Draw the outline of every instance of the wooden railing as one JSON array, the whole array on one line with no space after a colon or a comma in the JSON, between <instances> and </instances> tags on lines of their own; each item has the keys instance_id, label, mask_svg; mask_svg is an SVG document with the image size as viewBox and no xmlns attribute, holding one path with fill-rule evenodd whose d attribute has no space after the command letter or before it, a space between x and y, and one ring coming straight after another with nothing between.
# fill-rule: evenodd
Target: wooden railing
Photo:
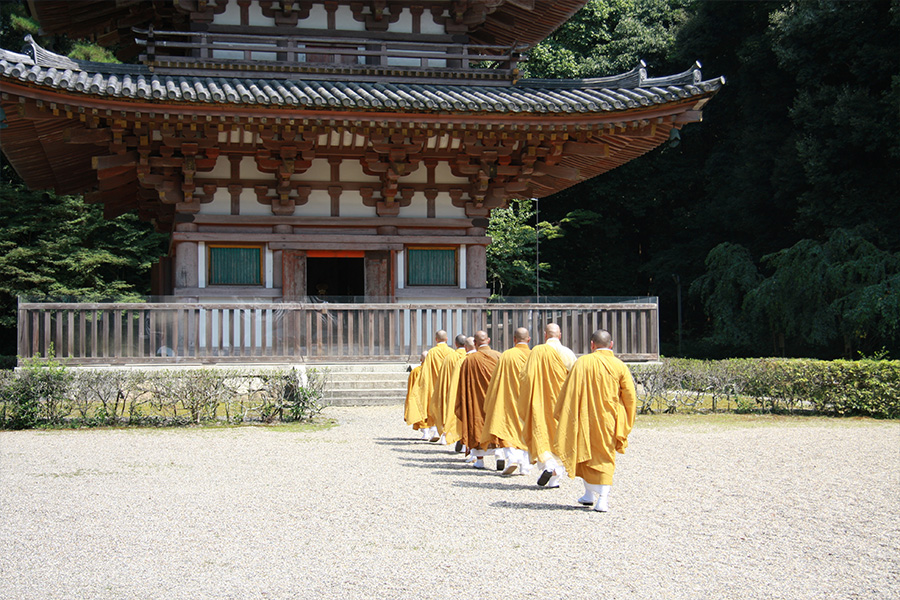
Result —
<instances>
[{"instance_id":1,"label":"wooden railing","mask_svg":"<svg viewBox=\"0 0 900 600\"><path fill-rule=\"evenodd\" d=\"M419 354L433 345L434 333L442 328L452 336L484 329L492 339L492 347L501 351L513 346L513 330L521 325L531 330L534 344L542 342L541 330L546 323L557 323L563 331L563 342L580 355L588 351L591 332L604 328L613 335L616 353L625 360L646 361L659 359L657 303L591 304L329 304L271 303L20 303L18 309L18 357L45 359L53 356L69 365L86 365L252 363L329 363L351 361L418 361Z\"/></svg>"},{"instance_id":2,"label":"wooden railing","mask_svg":"<svg viewBox=\"0 0 900 600\"><path fill-rule=\"evenodd\" d=\"M340 37L266 36L262 35L144 30L135 29L137 43L146 46L146 53L140 56L141 60L152 65L186 70L214 68L219 71L228 69L265 71L268 77L293 77L298 72L316 72L324 66L347 71L395 72L399 70L406 74L466 74L473 77L515 79L518 73L518 63L525 61L524 46L505 46L450 43L418 42Z\"/></svg>"}]
</instances>

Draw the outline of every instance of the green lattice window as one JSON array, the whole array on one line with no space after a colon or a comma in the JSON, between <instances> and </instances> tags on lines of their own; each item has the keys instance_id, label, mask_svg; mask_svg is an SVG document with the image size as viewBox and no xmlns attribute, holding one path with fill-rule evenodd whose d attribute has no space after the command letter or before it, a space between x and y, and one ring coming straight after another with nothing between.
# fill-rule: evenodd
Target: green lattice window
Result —
<instances>
[{"instance_id":1,"label":"green lattice window","mask_svg":"<svg viewBox=\"0 0 900 600\"><path fill-rule=\"evenodd\" d=\"M262 248L258 246L208 246L209 268L209 285L262 285Z\"/></svg>"},{"instance_id":2,"label":"green lattice window","mask_svg":"<svg viewBox=\"0 0 900 600\"><path fill-rule=\"evenodd\" d=\"M407 253L407 281L409 286L456 286L458 282L457 252L455 248L408 248Z\"/></svg>"}]
</instances>

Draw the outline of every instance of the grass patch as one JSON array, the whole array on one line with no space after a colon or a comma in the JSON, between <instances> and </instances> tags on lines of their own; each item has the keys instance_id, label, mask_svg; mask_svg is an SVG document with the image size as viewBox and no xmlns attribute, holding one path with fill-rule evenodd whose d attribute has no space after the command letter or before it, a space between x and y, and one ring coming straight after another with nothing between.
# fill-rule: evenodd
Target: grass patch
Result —
<instances>
[{"instance_id":1,"label":"grass patch","mask_svg":"<svg viewBox=\"0 0 900 600\"><path fill-rule=\"evenodd\" d=\"M673 413L637 414L634 428L666 429L677 428L742 429L764 427L835 427L883 425L893 427L900 427L900 422L866 417L846 417L840 418L811 415L762 414L758 413L744 414L718 412L714 413Z\"/></svg>"}]
</instances>

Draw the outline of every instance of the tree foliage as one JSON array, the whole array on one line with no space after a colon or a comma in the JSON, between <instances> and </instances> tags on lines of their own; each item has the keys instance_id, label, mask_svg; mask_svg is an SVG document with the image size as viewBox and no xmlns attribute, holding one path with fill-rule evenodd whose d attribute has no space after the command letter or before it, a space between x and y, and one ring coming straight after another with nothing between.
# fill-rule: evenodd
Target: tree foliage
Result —
<instances>
[{"instance_id":1,"label":"tree foliage","mask_svg":"<svg viewBox=\"0 0 900 600\"><path fill-rule=\"evenodd\" d=\"M900 257L900 211L896 210L900 167L900 1L842 2L811 0L759 2L635 2L593 2L533 53L528 72L546 77L579 77L616 74L634 66L635 57L645 59L653 76L675 73L702 59L704 77L726 76L726 85L704 109L704 122L683 127L679 145L668 144L615 170L542 201L542 214L560 225L560 237L542 246L542 256L552 265L559 295L655 295L661 297L661 329L664 353L676 335L676 281L686 283L692 291L684 307L687 355L716 356L779 353L833 357L880 350L900 352L897 318L899 310L895 264ZM785 338L784 348L768 341Z\"/></svg>"},{"instance_id":2,"label":"tree foliage","mask_svg":"<svg viewBox=\"0 0 900 600\"><path fill-rule=\"evenodd\" d=\"M615 74L631 70L642 60L655 69L667 65L677 29L687 20L690 0L591 0L586 6L550 36L533 49L525 66L525 76L548 78L585 78Z\"/></svg>"},{"instance_id":3,"label":"tree foliage","mask_svg":"<svg viewBox=\"0 0 900 600\"><path fill-rule=\"evenodd\" d=\"M0 270L0 331L4 332L0 354L15 353L16 304L18 296L39 300L133 300L149 293L149 271L152 264L167 252L168 241L167 236L153 232L150 225L139 221L135 214L126 214L112 220L103 218L101 205L86 205L80 196L58 196L50 192L45 193L29 191L23 186L6 182L0 185Z\"/></svg>"},{"instance_id":4,"label":"tree foliage","mask_svg":"<svg viewBox=\"0 0 900 600\"><path fill-rule=\"evenodd\" d=\"M512 200L509 207L492 210L487 234L493 239L487 250L487 267L489 284L495 297L536 295L536 269L540 269L541 294L548 294L553 291L554 283L549 276L551 267L549 263L541 261L538 266L538 240L554 239L558 234L558 226L547 222L536 223L536 205L532 199Z\"/></svg>"}]
</instances>

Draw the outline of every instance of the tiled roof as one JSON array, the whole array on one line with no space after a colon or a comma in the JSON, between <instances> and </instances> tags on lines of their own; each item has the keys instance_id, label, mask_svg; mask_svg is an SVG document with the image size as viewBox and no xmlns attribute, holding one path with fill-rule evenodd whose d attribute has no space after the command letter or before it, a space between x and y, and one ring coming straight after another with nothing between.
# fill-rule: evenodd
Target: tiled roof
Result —
<instances>
[{"instance_id":1,"label":"tiled roof","mask_svg":"<svg viewBox=\"0 0 900 600\"><path fill-rule=\"evenodd\" d=\"M0 79L16 80L59 91L119 99L220 104L390 111L509 113L589 113L608 112L660 105L717 91L725 83L723 78L702 81L699 63L680 74L659 78L648 78L643 64L626 73L611 77L577 80L552 80L526 79L508 86L453 85L436 83L368 82L160 75L152 73L146 66L99 63L75 60L51 53L31 42L27 55L0 49Z\"/></svg>"}]
</instances>

